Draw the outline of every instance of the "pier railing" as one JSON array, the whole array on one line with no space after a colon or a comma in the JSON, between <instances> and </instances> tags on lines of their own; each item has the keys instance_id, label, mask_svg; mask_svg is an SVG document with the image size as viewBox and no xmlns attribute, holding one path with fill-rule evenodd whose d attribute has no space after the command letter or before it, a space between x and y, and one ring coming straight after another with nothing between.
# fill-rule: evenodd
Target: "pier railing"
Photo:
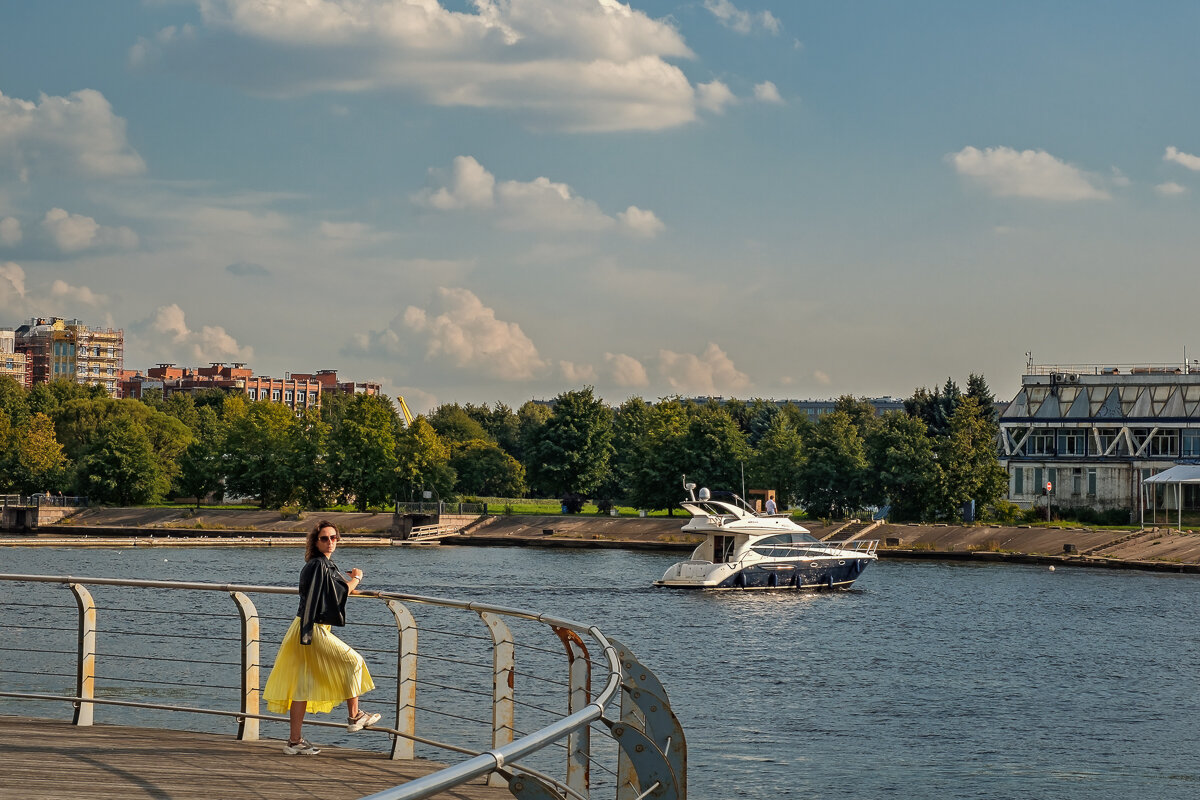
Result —
<instances>
[{"instance_id":1,"label":"pier railing","mask_svg":"<svg viewBox=\"0 0 1200 800\"><path fill-rule=\"evenodd\" d=\"M435 773L370 796L372 800L417 800L487 775L489 785L504 786L517 798L686 798L686 743L661 683L630 651L594 626L532 611L458 600L389 592L357 594L346 636L365 657L376 678L377 690L363 699L368 708L386 704L385 722L368 730L384 738L391 759L454 754L462 759ZM146 726L189 713L201 728L258 740L262 723L287 725L288 717L262 713L260 691L279 640L294 615L297 589L285 587L62 576L0 574L0 706L17 699L26 714L30 703L71 704L74 725L89 726L99 713L105 721ZM343 731L346 724L310 718L304 724ZM383 664L395 664L394 676L384 676ZM217 603L218 594L227 594L231 602Z\"/></svg>"}]
</instances>

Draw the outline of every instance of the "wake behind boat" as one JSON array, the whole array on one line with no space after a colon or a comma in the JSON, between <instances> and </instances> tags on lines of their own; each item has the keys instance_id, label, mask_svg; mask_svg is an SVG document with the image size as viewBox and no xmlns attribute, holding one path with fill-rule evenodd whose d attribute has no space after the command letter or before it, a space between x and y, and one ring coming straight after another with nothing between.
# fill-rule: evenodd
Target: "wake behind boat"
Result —
<instances>
[{"instance_id":1,"label":"wake behind boat","mask_svg":"<svg viewBox=\"0 0 1200 800\"><path fill-rule=\"evenodd\" d=\"M684 485L689 497L680 504L693 516L682 528L683 533L704 533L705 539L695 550L689 560L672 565L654 585L662 587L704 589L776 589L809 590L849 588L868 565L877 559L878 540L837 542L820 541L784 514L760 514L751 509L742 498L730 493L727 499L714 499L708 489L701 488L697 497L693 482Z\"/></svg>"}]
</instances>

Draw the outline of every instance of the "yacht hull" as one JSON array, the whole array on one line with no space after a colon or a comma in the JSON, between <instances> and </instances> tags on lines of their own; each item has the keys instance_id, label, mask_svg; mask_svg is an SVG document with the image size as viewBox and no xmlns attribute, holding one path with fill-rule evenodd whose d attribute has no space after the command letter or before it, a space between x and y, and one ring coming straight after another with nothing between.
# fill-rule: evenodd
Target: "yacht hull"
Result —
<instances>
[{"instance_id":1,"label":"yacht hull","mask_svg":"<svg viewBox=\"0 0 1200 800\"><path fill-rule=\"evenodd\" d=\"M841 558L837 559L820 559L795 563L753 564L734 571L714 569L704 575L666 576L654 585L667 588L723 590L773 590L812 591L848 589L875 558Z\"/></svg>"}]
</instances>

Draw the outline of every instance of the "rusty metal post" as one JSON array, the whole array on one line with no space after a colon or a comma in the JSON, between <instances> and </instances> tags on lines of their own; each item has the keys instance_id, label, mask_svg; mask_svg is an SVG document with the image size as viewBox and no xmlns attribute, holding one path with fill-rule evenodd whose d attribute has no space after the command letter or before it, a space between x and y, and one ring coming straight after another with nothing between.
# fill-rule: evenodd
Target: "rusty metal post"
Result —
<instances>
[{"instance_id":1,"label":"rusty metal post","mask_svg":"<svg viewBox=\"0 0 1200 800\"><path fill-rule=\"evenodd\" d=\"M70 583L69 586L76 600L78 608L77 669L76 697L94 699L94 693L97 615L94 600L86 588L80 584ZM80 700L76 705L73 717L73 724L81 726L92 726L94 704Z\"/></svg>"},{"instance_id":2,"label":"rusty metal post","mask_svg":"<svg viewBox=\"0 0 1200 800\"><path fill-rule=\"evenodd\" d=\"M573 714L583 709L590 701L591 677L591 667L587 649L579 635L569 629L552 626L567 651L569 681L568 714ZM590 727L585 726L571 733L568 738L567 786L581 796L590 798Z\"/></svg>"},{"instance_id":3,"label":"rusty metal post","mask_svg":"<svg viewBox=\"0 0 1200 800\"><path fill-rule=\"evenodd\" d=\"M488 628L493 644L493 693L492 716L492 749L498 748L514 741L515 711L514 701L515 687L515 653L513 636L507 624L496 614L478 610L479 615ZM509 781L494 771L488 778L488 786L507 787Z\"/></svg>"},{"instance_id":4,"label":"rusty metal post","mask_svg":"<svg viewBox=\"0 0 1200 800\"><path fill-rule=\"evenodd\" d=\"M241 694L240 711L248 715L256 715L260 713L260 646L261 624L256 608L248 596L238 591L231 591L230 595L237 606L241 622ZM238 740L255 741L259 739L260 720L256 717L243 716L239 717Z\"/></svg>"},{"instance_id":5,"label":"rusty metal post","mask_svg":"<svg viewBox=\"0 0 1200 800\"><path fill-rule=\"evenodd\" d=\"M387 600L386 604L394 616L399 634L397 672L397 689L395 729L410 736L415 736L417 680L418 632L414 616L399 601ZM403 736L392 736L391 759L396 760L414 758L414 740Z\"/></svg>"}]
</instances>

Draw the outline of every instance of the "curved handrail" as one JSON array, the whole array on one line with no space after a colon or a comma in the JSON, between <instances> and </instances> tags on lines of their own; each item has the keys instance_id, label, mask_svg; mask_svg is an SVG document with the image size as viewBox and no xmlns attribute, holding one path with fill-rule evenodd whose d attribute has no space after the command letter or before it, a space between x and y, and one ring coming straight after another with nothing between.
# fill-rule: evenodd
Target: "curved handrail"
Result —
<instances>
[{"instance_id":1,"label":"curved handrail","mask_svg":"<svg viewBox=\"0 0 1200 800\"><path fill-rule=\"evenodd\" d=\"M600 648L609 673L602 688L585 707L540 729L502 746L476 753L469 759L418 779L369 796L369 800L413 800L429 796L498 770L510 773L514 769L547 779L542 773L516 764L519 760L565 738L573 732L590 725L603 717L607 706L620 694L622 683L622 664L618 650L596 626L543 613L493 604L388 591L356 592L355 597L383 599L495 614L532 621L589 636ZM285 595L299 594L296 587L74 576L0 574L0 581L50 583L69 585L115 586ZM53 699L92 703L167 708L172 710L276 720L272 716L194 708L157 706L126 701L108 701L92 698L39 695L37 699ZM443 749L470 755L474 750L409 736ZM550 779L567 795L580 796L578 792L558 780ZM4 691L0 696L34 697L30 695ZM407 735L386 727L385 732L401 736Z\"/></svg>"}]
</instances>

